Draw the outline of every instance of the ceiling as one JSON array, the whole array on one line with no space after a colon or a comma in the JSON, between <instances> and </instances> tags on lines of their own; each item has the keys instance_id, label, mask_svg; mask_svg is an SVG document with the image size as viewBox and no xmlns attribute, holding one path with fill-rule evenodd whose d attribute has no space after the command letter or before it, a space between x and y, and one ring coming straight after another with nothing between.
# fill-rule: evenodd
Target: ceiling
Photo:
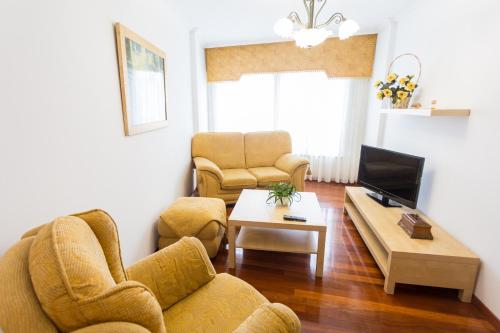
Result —
<instances>
[{"instance_id":1,"label":"ceiling","mask_svg":"<svg viewBox=\"0 0 500 333\"><path fill-rule=\"evenodd\" d=\"M189 0L179 2L186 13L188 27L199 29L200 39L204 46L213 46L272 41L279 40L273 31L274 23L280 18L285 17L292 11L297 11L305 21L306 19L302 0ZM341 12L347 17L356 20L361 27L360 33L377 32L384 23L399 12L410 6L413 1L407 0L329 0L324 9L321 16L325 21L332 13ZM337 26L332 23L331 30L336 34Z\"/></svg>"}]
</instances>

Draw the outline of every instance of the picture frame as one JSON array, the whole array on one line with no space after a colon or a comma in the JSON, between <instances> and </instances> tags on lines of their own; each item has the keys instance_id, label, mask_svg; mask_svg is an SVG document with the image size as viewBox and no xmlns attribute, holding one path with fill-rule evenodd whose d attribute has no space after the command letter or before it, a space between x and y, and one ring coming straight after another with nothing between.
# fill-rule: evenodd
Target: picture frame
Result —
<instances>
[{"instance_id":1,"label":"picture frame","mask_svg":"<svg viewBox=\"0 0 500 333\"><path fill-rule=\"evenodd\" d=\"M122 106L125 135L130 136L159 129L167 126L166 61L166 55L162 50L120 23L116 23L115 28Z\"/></svg>"}]
</instances>

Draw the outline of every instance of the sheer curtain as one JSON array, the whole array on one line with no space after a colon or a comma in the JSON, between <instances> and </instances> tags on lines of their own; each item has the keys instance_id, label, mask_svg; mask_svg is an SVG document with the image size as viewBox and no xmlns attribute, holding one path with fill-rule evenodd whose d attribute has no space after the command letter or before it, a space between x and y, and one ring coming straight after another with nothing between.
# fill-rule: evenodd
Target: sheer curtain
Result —
<instances>
[{"instance_id":1,"label":"sheer curtain","mask_svg":"<svg viewBox=\"0 0 500 333\"><path fill-rule=\"evenodd\" d=\"M240 81L209 83L209 128L214 131L239 131L243 132L280 129L290 132L292 137L294 153L302 155L310 161L312 174L308 176L311 180L348 183L357 181L359 150L362 140L368 91L368 79L329 79L324 72L293 72L289 73L244 75Z\"/></svg>"}]
</instances>

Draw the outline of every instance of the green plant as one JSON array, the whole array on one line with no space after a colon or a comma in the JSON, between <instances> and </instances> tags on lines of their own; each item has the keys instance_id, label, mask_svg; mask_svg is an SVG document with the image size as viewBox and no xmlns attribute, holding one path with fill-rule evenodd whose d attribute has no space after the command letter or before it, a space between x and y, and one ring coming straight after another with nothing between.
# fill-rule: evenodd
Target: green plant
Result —
<instances>
[{"instance_id":1,"label":"green plant","mask_svg":"<svg viewBox=\"0 0 500 333\"><path fill-rule=\"evenodd\" d=\"M274 183L269 185L268 190L269 188L269 195L265 203L269 203L271 202L276 203L280 202L282 206L285 204L284 199L288 199L290 205L295 201L300 201L301 199L300 193L296 192L296 187L292 184L284 182L280 182L278 183Z\"/></svg>"}]
</instances>

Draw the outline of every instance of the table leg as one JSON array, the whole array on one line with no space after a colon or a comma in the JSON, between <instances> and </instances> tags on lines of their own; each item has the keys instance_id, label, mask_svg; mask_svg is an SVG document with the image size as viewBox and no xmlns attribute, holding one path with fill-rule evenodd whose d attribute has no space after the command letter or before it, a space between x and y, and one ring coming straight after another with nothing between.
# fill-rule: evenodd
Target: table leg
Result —
<instances>
[{"instance_id":1,"label":"table leg","mask_svg":"<svg viewBox=\"0 0 500 333\"><path fill-rule=\"evenodd\" d=\"M325 249L326 231L319 231L318 234L317 252L316 271L316 277L322 277L323 275L324 261Z\"/></svg>"},{"instance_id":2,"label":"table leg","mask_svg":"<svg viewBox=\"0 0 500 333\"><path fill-rule=\"evenodd\" d=\"M228 266L231 270L235 268L235 260L236 262L235 255L235 226L229 224L228 231L229 252L228 255Z\"/></svg>"}]
</instances>

